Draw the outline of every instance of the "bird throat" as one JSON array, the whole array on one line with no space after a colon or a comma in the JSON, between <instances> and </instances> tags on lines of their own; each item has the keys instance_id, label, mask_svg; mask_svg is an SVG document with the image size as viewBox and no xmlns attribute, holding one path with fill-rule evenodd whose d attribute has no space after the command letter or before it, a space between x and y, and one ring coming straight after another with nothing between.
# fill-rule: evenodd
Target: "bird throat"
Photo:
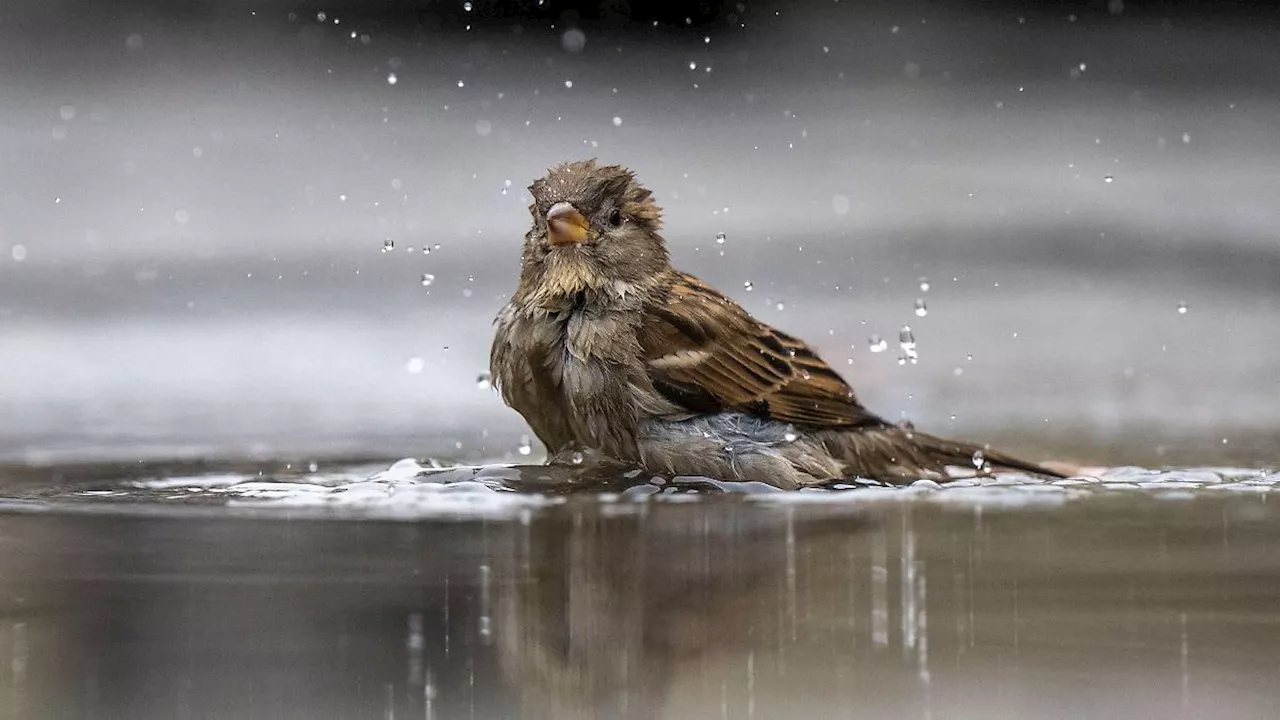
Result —
<instances>
[{"instance_id":1,"label":"bird throat","mask_svg":"<svg viewBox=\"0 0 1280 720\"><path fill-rule=\"evenodd\" d=\"M597 294L607 287L609 282L599 271L590 260L573 249L557 249L548 254L542 266L541 276L538 280L534 294L540 306L563 308L566 304L579 305L586 303L587 296Z\"/></svg>"}]
</instances>

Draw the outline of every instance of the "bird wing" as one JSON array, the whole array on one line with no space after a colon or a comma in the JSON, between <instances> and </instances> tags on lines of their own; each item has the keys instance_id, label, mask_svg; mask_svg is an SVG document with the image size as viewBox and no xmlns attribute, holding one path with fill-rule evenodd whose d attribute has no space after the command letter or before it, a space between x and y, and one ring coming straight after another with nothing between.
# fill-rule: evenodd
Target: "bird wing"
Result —
<instances>
[{"instance_id":1,"label":"bird wing","mask_svg":"<svg viewBox=\"0 0 1280 720\"><path fill-rule=\"evenodd\" d=\"M850 386L804 343L755 319L735 302L691 275L679 273L664 298L647 310L640 331L640 341L655 388L673 402L693 412L735 411L792 423L833 427L884 425L883 421L860 406Z\"/></svg>"}]
</instances>

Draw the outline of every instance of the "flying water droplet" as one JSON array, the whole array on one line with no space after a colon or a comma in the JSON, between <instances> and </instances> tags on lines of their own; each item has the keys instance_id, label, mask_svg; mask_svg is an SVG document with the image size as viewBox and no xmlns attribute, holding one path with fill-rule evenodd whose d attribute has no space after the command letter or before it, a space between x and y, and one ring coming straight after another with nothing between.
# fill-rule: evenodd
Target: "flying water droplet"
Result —
<instances>
[{"instance_id":1,"label":"flying water droplet","mask_svg":"<svg viewBox=\"0 0 1280 720\"><path fill-rule=\"evenodd\" d=\"M622 126L623 120L620 116L614 116L612 119L612 124L616 127Z\"/></svg>"},{"instance_id":2,"label":"flying water droplet","mask_svg":"<svg viewBox=\"0 0 1280 720\"><path fill-rule=\"evenodd\" d=\"M421 279L421 283L423 287L427 287L431 286L435 279L435 275L427 273L422 275Z\"/></svg>"},{"instance_id":3,"label":"flying water droplet","mask_svg":"<svg viewBox=\"0 0 1280 720\"><path fill-rule=\"evenodd\" d=\"M572 453L570 460L574 464L581 464L584 460L584 455L580 452L576 451Z\"/></svg>"},{"instance_id":4,"label":"flying water droplet","mask_svg":"<svg viewBox=\"0 0 1280 720\"><path fill-rule=\"evenodd\" d=\"M425 367L425 360L420 357L413 357L408 360L405 365L406 371L412 374L418 374L422 372Z\"/></svg>"},{"instance_id":5,"label":"flying water droplet","mask_svg":"<svg viewBox=\"0 0 1280 720\"><path fill-rule=\"evenodd\" d=\"M1181 315L1185 315L1188 311L1188 306L1186 302L1182 302L1180 301L1177 306L1177 312Z\"/></svg>"},{"instance_id":6,"label":"flying water droplet","mask_svg":"<svg viewBox=\"0 0 1280 720\"><path fill-rule=\"evenodd\" d=\"M1112 175L1108 174L1108 175L1104 176L1104 182L1110 184L1114 182L1114 178Z\"/></svg>"},{"instance_id":7,"label":"flying water droplet","mask_svg":"<svg viewBox=\"0 0 1280 720\"><path fill-rule=\"evenodd\" d=\"M473 8L472 3L468 1L463 3L463 9L467 12L471 12Z\"/></svg>"},{"instance_id":8,"label":"flying water droplet","mask_svg":"<svg viewBox=\"0 0 1280 720\"><path fill-rule=\"evenodd\" d=\"M743 284L744 289L749 292L754 289L753 283L750 281L745 281Z\"/></svg>"},{"instance_id":9,"label":"flying water droplet","mask_svg":"<svg viewBox=\"0 0 1280 720\"><path fill-rule=\"evenodd\" d=\"M918 279L919 287L920 292L925 293L929 291L931 286L929 281L927 277L921 277Z\"/></svg>"},{"instance_id":10,"label":"flying water droplet","mask_svg":"<svg viewBox=\"0 0 1280 720\"><path fill-rule=\"evenodd\" d=\"M788 425L784 434L784 440L789 443L796 441L798 439L798 435L795 431L794 426Z\"/></svg>"},{"instance_id":11,"label":"flying water droplet","mask_svg":"<svg viewBox=\"0 0 1280 720\"><path fill-rule=\"evenodd\" d=\"M491 376L487 371L478 375L476 383L478 388L483 390L491 388Z\"/></svg>"},{"instance_id":12,"label":"flying water droplet","mask_svg":"<svg viewBox=\"0 0 1280 720\"><path fill-rule=\"evenodd\" d=\"M387 78L386 76L386 81L389 85L393 85L397 84L398 80L396 73L388 73Z\"/></svg>"},{"instance_id":13,"label":"flying water droplet","mask_svg":"<svg viewBox=\"0 0 1280 720\"><path fill-rule=\"evenodd\" d=\"M776 310L781 311L785 310L785 305L782 301L778 301L775 306Z\"/></svg>"},{"instance_id":14,"label":"flying water droplet","mask_svg":"<svg viewBox=\"0 0 1280 720\"><path fill-rule=\"evenodd\" d=\"M532 450L530 438L526 435L522 435L517 449L518 453L523 456L526 456L530 454Z\"/></svg>"},{"instance_id":15,"label":"flying water droplet","mask_svg":"<svg viewBox=\"0 0 1280 720\"><path fill-rule=\"evenodd\" d=\"M916 344L911 327L905 324L899 332L899 344L903 354L899 359L899 364L905 364L909 362L912 364L916 364L918 360L918 354L916 348Z\"/></svg>"},{"instance_id":16,"label":"flying water droplet","mask_svg":"<svg viewBox=\"0 0 1280 720\"><path fill-rule=\"evenodd\" d=\"M974 452L971 459L972 463L977 470L984 473L990 471L990 465L986 458L983 450L979 449Z\"/></svg>"},{"instance_id":17,"label":"flying water droplet","mask_svg":"<svg viewBox=\"0 0 1280 720\"><path fill-rule=\"evenodd\" d=\"M581 29L575 28L571 28L564 33L561 37L561 45L563 50L572 53L580 52L585 47L586 39L586 35Z\"/></svg>"},{"instance_id":18,"label":"flying water droplet","mask_svg":"<svg viewBox=\"0 0 1280 720\"><path fill-rule=\"evenodd\" d=\"M389 238L384 240L381 252L385 253L393 251L395 247L394 241Z\"/></svg>"},{"instance_id":19,"label":"flying water droplet","mask_svg":"<svg viewBox=\"0 0 1280 720\"><path fill-rule=\"evenodd\" d=\"M926 303L923 298L917 298L914 306L916 315L920 317L925 317L928 313Z\"/></svg>"},{"instance_id":20,"label":"flying water droplet","mask_svg":"<svg viewBox=\"0 0 1280 720\"><path fill-rule=\"evenodd\" d=\"M869 339L869 348L872 353L879 353L884 352L887 348L887 342L877 334L872 334Z\"/></svg>"}]
</instances>

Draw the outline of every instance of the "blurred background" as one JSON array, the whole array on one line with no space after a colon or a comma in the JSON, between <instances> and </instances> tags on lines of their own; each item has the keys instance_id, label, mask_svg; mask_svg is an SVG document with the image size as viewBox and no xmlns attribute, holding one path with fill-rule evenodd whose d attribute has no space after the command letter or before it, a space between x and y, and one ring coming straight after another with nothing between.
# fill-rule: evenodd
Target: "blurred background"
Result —
<instances>
[{"instance_id":1,"label":"blurred background","mask_svg":"<svg viewBox=\"0 0 1280 720\"><path fill-rule=\"evenodd\" d=\"M1122 2L703 2L677 7L636 1L304 2L10 0L0 17L0 458L38 463L85 458L440 456L515 459L525 425L485 384L492 319L514 285L530 181L559 161L593 156L632 167L666 210L666 233L676 264L725 289L763 320L809 339L882 416L1047 457L1148 465L1276 462L1280 289L1280 48L1275 10L1258 6ZM903 325L917 344L918 362L899 362Z\"/></svg>"}]
</instances>

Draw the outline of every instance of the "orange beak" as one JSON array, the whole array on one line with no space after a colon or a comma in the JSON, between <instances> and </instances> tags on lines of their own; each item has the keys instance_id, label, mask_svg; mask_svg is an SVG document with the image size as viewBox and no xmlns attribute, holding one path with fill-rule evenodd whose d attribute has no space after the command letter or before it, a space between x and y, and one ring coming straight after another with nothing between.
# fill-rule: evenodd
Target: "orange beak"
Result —
<instances>
[{"instance_id":1,"label":"orange beak","mask_svg":"<svg viewBox=\"0 0 1280 720\"><path fill-rule=\"evenodd\" d=\"M567 202L560 202L552 206L547 213L546 218L548 229L548 240L552 246L575 244L582 244L586 241L590 226L588 221L574 206Z\"/></svg>"}]
</instances>

